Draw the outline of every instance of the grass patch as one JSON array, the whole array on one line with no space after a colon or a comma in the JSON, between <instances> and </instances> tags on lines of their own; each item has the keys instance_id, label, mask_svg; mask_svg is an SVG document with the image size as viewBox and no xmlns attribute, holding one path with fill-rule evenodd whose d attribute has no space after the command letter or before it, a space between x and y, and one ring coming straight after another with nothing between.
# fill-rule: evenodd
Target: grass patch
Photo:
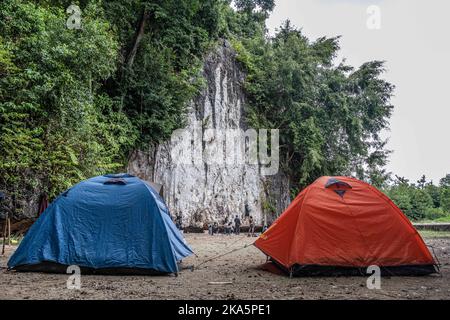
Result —
<instances>
[{"instance_id":1,"label":"grass patch","mask_svg":"<svg viewBox=\"0 0 450 320\"><path fill-rule=\"evenodd\" d=\"M419 232L423 238L450 238L450 231L443 231L425 230L420 230Z\"/></svg>"},{"instance_id":2,"label":"grass patch","mask_svg":"<svg viewBox=\"0 0 450 320\"><path fill-rule=\"evenodd\" d=\"M426 219L418 221L413 221L416 223L450 223L450 215L446 216L431 220L432 219Z\"/></svg>"}]
</instances>

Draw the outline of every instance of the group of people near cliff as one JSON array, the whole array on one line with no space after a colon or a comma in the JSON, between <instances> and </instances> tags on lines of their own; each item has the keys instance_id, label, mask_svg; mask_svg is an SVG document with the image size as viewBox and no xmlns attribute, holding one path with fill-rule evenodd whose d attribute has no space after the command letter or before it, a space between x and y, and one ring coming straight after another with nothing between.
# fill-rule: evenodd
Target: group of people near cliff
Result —
<instances>
[{"instance_id":1,"label":"group of people near cliff","mask_svg":"<svg viewBox=\"0 0 450 320\"><path fill-rule=\"evenodd\" d=\"M240 235L241 233L241 228L243 224L241 219L237 214L230 222L228 218L226 218L221 225L216 221L208 224L208 234L212 236L216 234L222 233L226 235L233 235L231 234ZM256 225L255 220L252 216L248 216L245 220L245 224L248 225L248 236L256 237L255 229ZM182 217L178 213L174 220L176 227L181 230L183 229L182 222ZM262 232L264 232L267 228L267 226L264 226Z\"/></svg>"},{"instance_id":2,"label":"group of people near cliff","mask_svg":"<svg viewBox=\"0 0 450 320\"><path fill-rule=\"evenodd\" d=\"M231 222L226 218L221 227L219 226L218 222L210 223L208 225L208 231L209 235L212 235L220 233L220 230L223 230L223 234L230 235L234 234L236 235L240 235L241 231L242 222L240 217L237 214ZM248 219L248 236L256 236L255 229L255 220L251 215Z\"/></svg>"}]
</instances>

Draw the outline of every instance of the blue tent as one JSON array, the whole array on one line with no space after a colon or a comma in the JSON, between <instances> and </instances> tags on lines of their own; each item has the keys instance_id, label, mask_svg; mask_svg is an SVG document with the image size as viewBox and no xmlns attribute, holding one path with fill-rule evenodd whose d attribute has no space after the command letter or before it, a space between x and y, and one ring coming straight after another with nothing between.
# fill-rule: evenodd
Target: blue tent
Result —
<instances>
[{"instance_id":1,"label":"blue tent","mask_svg":"<svg viewBox=\"0 0 450 320\"><path fill-rule=\"evenodd\" d=\"M75 265L92 270L105 269L124 269L151 270L164 273L174 273L178 271L177 262L193 253L172 221L168 209L160 196L148 184L136 177L126 174L95 177L79 183L59 196L39 218L30 229L16 251L8 262L8 268L18 270L32 266L42 266L47 263L65 266Z\"/></svg>"}]
</instances>

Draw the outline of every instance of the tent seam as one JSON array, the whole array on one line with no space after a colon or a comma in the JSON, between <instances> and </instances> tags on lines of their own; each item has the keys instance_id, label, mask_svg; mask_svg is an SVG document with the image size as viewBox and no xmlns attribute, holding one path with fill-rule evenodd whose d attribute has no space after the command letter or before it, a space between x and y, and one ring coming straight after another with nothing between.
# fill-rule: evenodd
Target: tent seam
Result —
<instances>
[{"instance_id":1,"label":"tent seam","mask_svg":"<svg viewBox=\"0 0 450 320\"><path fill-rule=\"evenodd\" d=\"M165 224L164 218L160 215L162 214L157 203L156 202L157 201L149 188L151 187L146 184L146 183L142 181L143 185L145 186L147 191L153 199L155 201L155 204L158 209L159 214L159 218L162 220L161 222L164 226L166 232L165 233L166 238L167 236L167 241L170 245L171 250L172 252L172 256L177 272L179 271L178 265L175 256L175 250L172 241L170 241L169 234L166 223ZM170 213L168 210L168 214L170 218Z\"/></svg>"},{"instance_id":2,"label":"tent seam","mask_svg":"<svg viewBox=\"0 0 450 320\"><path fill-rule=\"evenodd\" d=\"M295 227L294 232L294 236L297 232L297 230L299 226L298 223L303 210L302 210L305 203L307 199L307 197L310 192L312 188L308 188L307 192L306 192L303 200L299 210L300 210L300 212L297 216L296 226ZM292 239L289 245L288 256L288 263L289 267L287 268L291 268L294 264L291 264L291 250L293 243L294 240ZM316 181L317 182L318 178Z\"/></svg>"}]
</instances>

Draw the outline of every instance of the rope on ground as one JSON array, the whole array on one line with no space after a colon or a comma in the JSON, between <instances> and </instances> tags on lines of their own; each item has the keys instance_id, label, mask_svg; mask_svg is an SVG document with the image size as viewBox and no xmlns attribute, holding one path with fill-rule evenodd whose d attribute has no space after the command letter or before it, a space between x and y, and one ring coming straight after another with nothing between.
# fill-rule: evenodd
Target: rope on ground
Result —
<instances>
[{"instance_id":1,"label":"rope on ground","mask_svg":"<svg viewBox=\"0 0 450 320\"><path fill-rule=\"evenodd\" d=\"M231 243L228 243L226 246L227 248L232 246L238 242L239 242L244 239L248 237L248 235L243 235L239 237L237 238L239 239L237 239Z\"/></svg>"},{"instance_id":2,"label":"rope on ground","mask_svg":"<svg viewBox=\"0 0 450 320\"><path fill-rule=\"evenodd\" d=\"M201 266L207 263L220 258L222 257L236 252L247 248L253 245L253 243L251 244L246 244L245 246L238 248L234 249L223 254L218 255L206 260L202 262L196 266L193 266L192 270L197 269Z\"/></svg>"}]
</instances>

